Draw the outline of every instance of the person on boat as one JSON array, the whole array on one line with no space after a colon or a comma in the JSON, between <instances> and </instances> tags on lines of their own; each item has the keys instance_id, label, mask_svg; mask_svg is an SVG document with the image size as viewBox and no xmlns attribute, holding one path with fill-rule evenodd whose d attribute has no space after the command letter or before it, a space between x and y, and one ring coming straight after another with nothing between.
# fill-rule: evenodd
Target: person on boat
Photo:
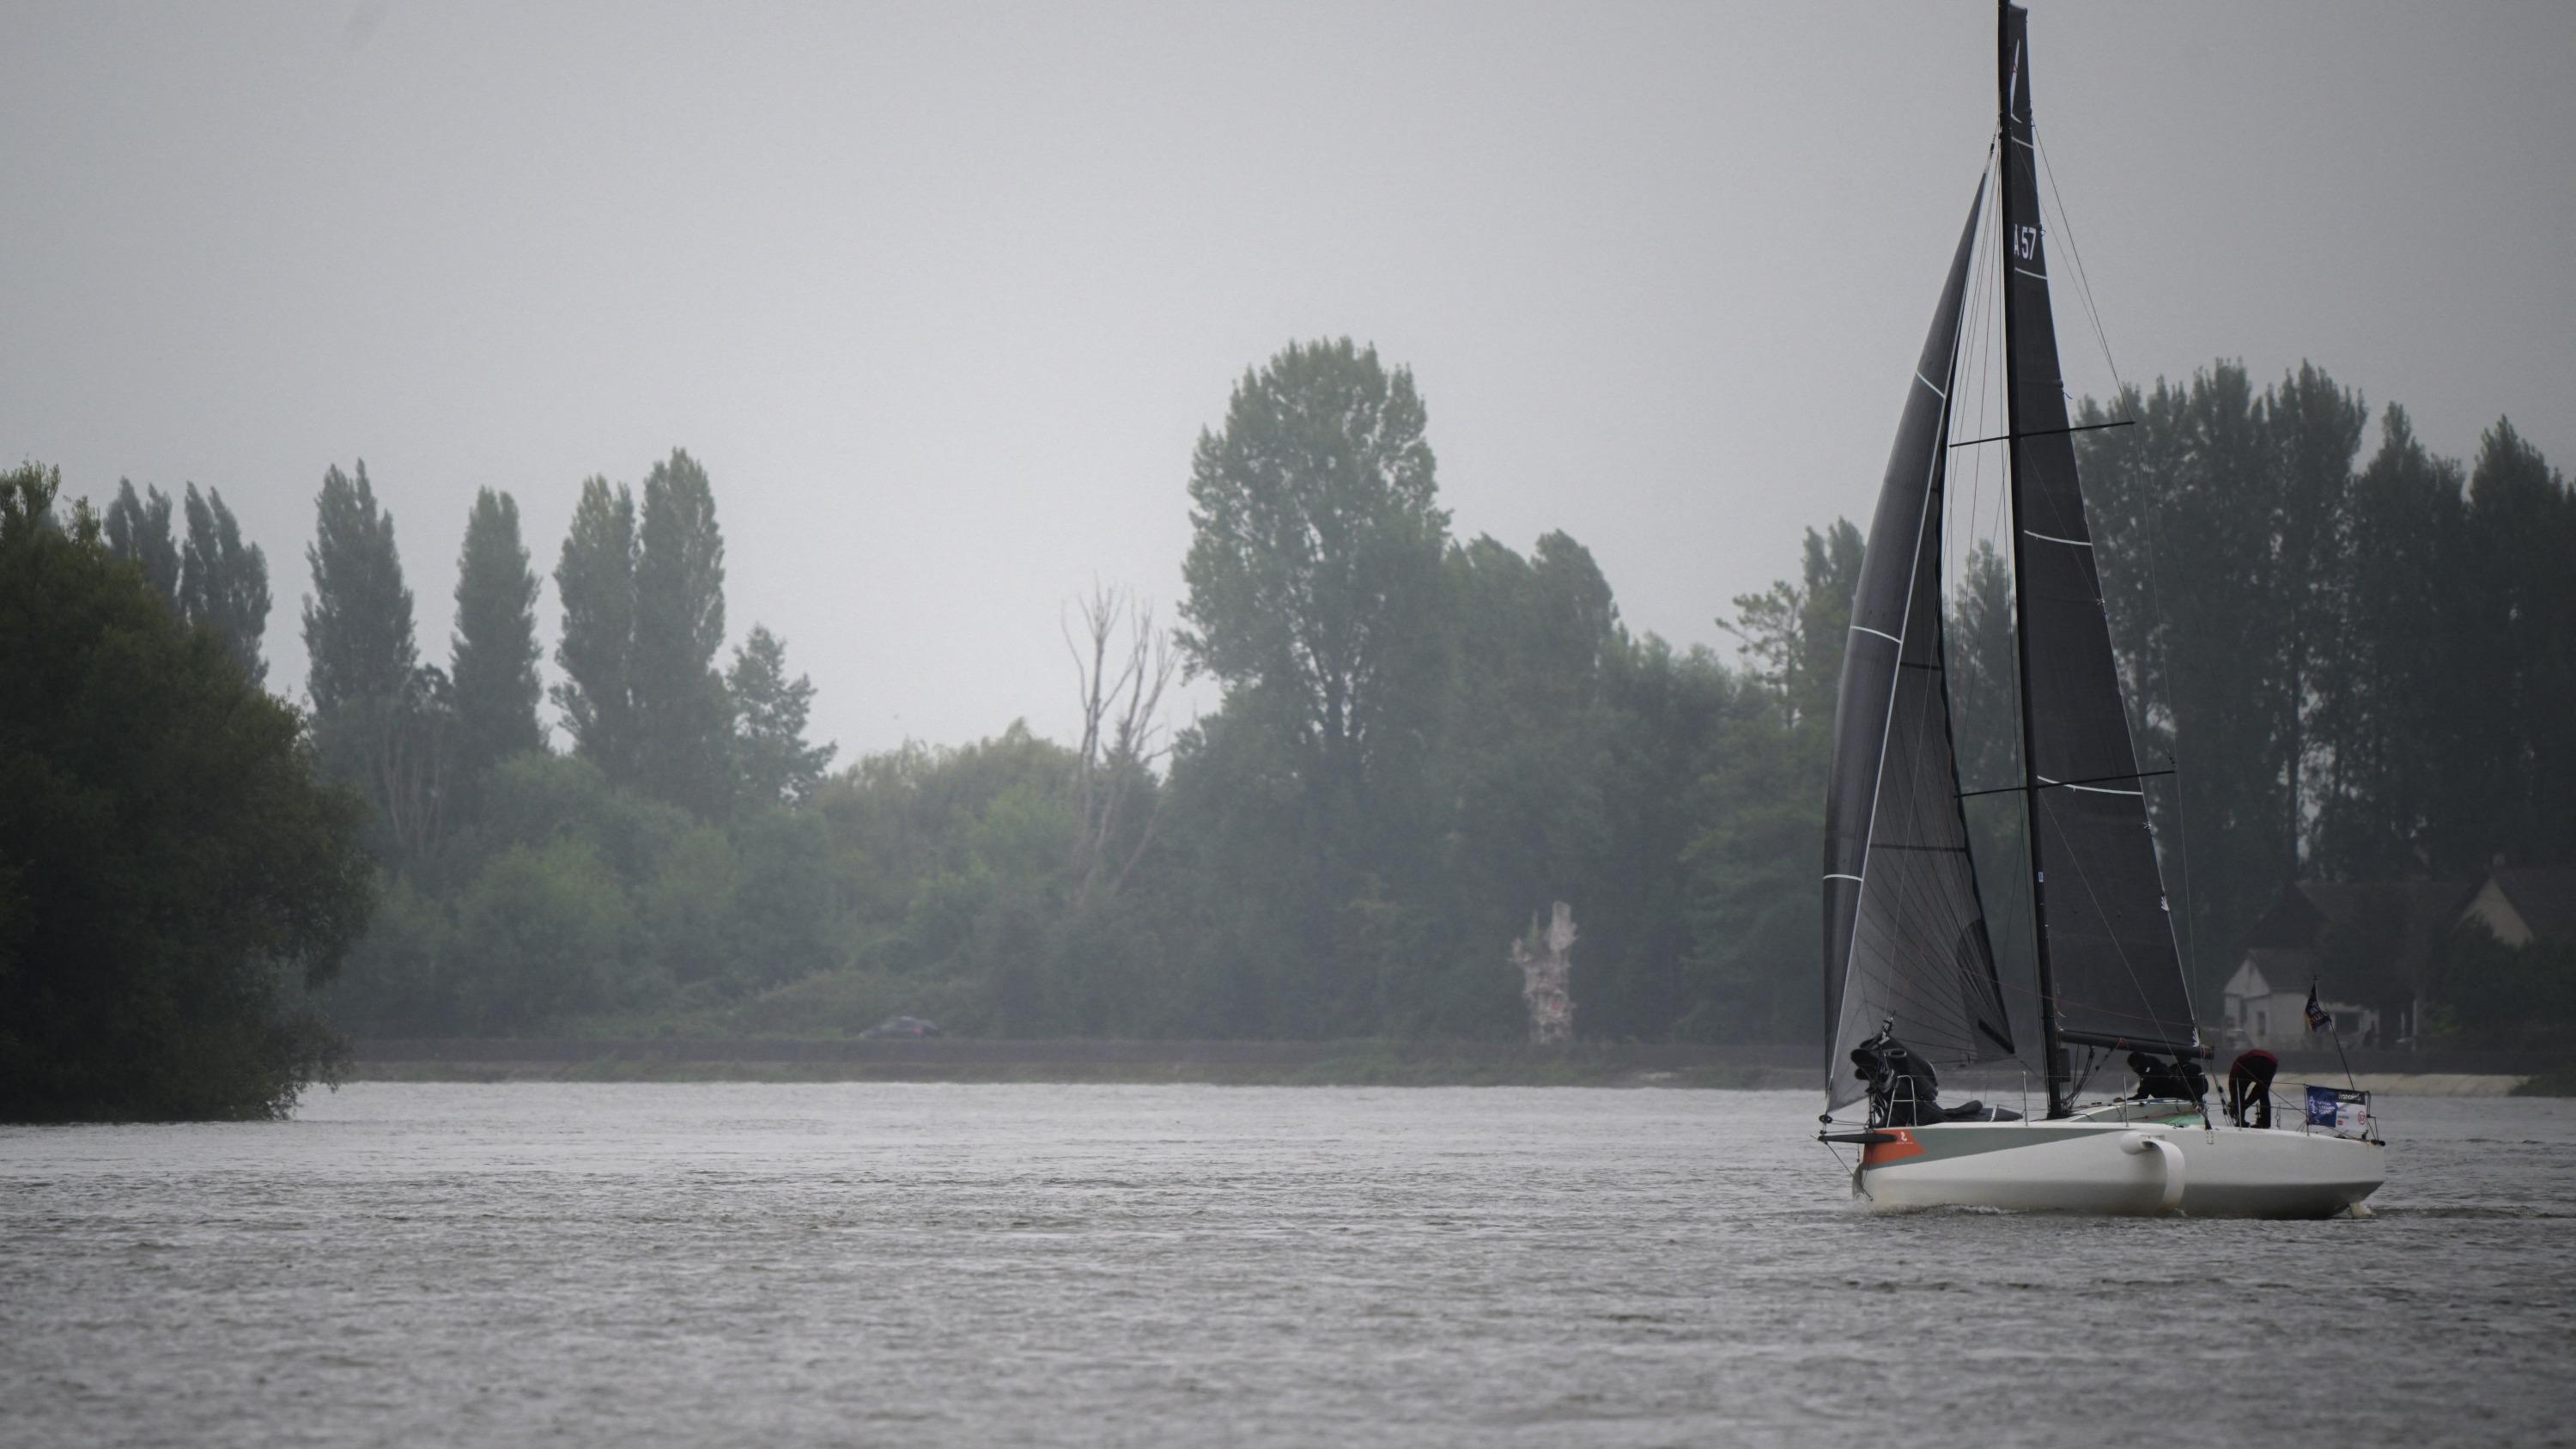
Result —
<instances>
[{"instance_id":1,"label":"person on boat","mask_svg":"<svg viewBox=\"0 0 2576 1449\"><path fill-rule=\"evenodd\" d=\"M2242 1052L2231 1064L2227 1081L2226 1104L2229 1120L2240 1127L2269 1128L2272 1124L2270 1089L2279 1065L2277 1057L2261 1048Z\"/></svg>"},{"instance_id":2,"label":"person on boat","mask_svg":"<svg viewBox=\"0 0 2576 1449\"><path fill-rule=\"evenodd\" d=\"M2177 1057L2176 1067L2188 1090L2187 1097L2197 1106L2203 1106L2205 1116L2205 1101L2210 1089L2209 1078L2198 1057Z\"/></svg>"},{"instance_id":3,"label":"person on boat","mask_svg":"<svg viewBox=\"0 0 2576 1449\"><path fill-rule=\"evenodd\" d=\"M1892 1023L1885 1025L1875 1037L1850 1051L1857 1078L1868 1084L1873 1126L1906 1126L1925 1125L1946 1120L1937 1104L1938 1078L1931 1065L1892 1035Z\"/></svg>"},{"instance_id":4,"label":"person on boat","mask_svg":"<svg viewBox=\"0 0 2576 1449\"><path fill-rule=\"evenodd\" d=\"M2019 1114L2000 1107L1989 1108L1980 1100L1945 1110L1938 1102L1938 1080L1932 1064L1894 1037L1890 1021L1875 1037L1850 1051L1856 1078L1868 1084L1872 1127L1929 1125L1950 1122L2019 1120Z\"/></svg>"},{"instance_id":5,"label":"person on boat","mask_svg":"<svg viewBox=\"0 0 2576 1449\"><path fill-rule=\"evenodd\" d=\"M2138 1082L2136 1099L2197 1101L2206 1089L2204 1076L2200 1093L2194 1091L2188 1071L2179 1062L2168 1062L2145 1052L2131 1052L2126 1060Z\"/></svg>"}]
</instances>

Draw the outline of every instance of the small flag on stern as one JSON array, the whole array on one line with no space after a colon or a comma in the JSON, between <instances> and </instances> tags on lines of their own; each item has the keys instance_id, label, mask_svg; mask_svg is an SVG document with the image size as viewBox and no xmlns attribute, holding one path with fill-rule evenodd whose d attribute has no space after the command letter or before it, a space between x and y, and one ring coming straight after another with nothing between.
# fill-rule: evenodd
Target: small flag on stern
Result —
<instances>
[{"instance_id":1,"label":"small flag on stern","mask_svg":"<svg viewBox=\"0 0 2576 1449\"><path fill-rule=\"evenodd\" d=\"M2306 1090L2306 1115L2310 1126L2327 1128L2346 1135L2366 1135L2369 1129L2367 1095L2358 1091L2345 1091L2318 1085L2309 1085Z\"/></svg>"},{"instance_id":2,"label":"small flag on stern","mask_svg":"<svg viewBox=\"0 0 2576 1449\"><path fill-rule=\"evenodd\" d=\"M2320 1005L2316 986L2313 982L2304 1009L2307 1022L2311 1031L2332 1029L2334 1017Z\"/></svg>"},{"instance_id":3,"label":"small flag on stern","mask_svg":"<svg viewBox=\"0 0 2576 1449\"><path fill-rule=\"evenodd\" d=\"M2330 1087L2311 1085L2306 1088L2306 1107L2309 1126L2335 1127L2340 1103L2339 1094Z\"/></svg>"}]
</instances>

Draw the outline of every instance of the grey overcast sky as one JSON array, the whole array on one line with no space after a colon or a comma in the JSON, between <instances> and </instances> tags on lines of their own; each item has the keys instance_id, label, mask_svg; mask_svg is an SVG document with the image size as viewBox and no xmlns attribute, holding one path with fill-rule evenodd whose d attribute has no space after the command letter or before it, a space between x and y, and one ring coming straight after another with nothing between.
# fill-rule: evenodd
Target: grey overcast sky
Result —
<instances>
[{"instance_id":1,"label":"grey overcast sky","mask_svg":"<svg viewBox=\"0 0 2576 1449\"><path fill-rule=\"evenodd\" d=\"M1178 605L1190 448L1241 374L1291 339L1348 334L1416 371L1455 529L1523 547L1561 527L1594 550L1632 627L1713 645L1730 597L1794 570L1801 529L1868 510L1930 306L1993 126L1989 5L338 4L12 4L0 9L0 453L59 464L69 492L104 499L118 480L219 487L271 561L271 685L299 694L312 499L327 464L363 458L397 521L426 657L445 658L457 544L477 487L516 494L540 572L550 571L581 477L634 481L676 444L709 466L727 539L732 637L766 621L820 688L815 731L852 751L979 738L1019 717L1060 736L1073 712L1058 610L1097 578ZM2121 373L2142 382L2238 356L2264 381L2310 357L2457 456L2506 413L2562 467L2576 463L2576 4L2040 4L2032 21L2036 115ZM2075 389L2109 386L2062 296Z\"/></svg>"}]
</instances>

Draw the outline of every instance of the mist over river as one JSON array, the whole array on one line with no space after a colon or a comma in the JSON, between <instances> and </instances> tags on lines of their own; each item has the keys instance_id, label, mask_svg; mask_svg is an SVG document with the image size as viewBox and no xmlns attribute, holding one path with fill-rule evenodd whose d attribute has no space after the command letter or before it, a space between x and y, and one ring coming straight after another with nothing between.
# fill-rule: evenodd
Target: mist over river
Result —
<instances>
[{"instance_id":1,"label":"mist over river","mask_svg":"<svg viewBox=\"0 0 2576 1449\"><path fill-rule=\"evenodd\" d=\"M2571 1443L2576 1396L2576 1101L2383 1099L2391 1176L2367 1219L2316 1223L2048 1219L1959 1212L1877 1218L1855 1210L1834 1159L1813 1140L1816 1094L1638 1090L1230 1088L1183 1086L360 1084L313 1096L280 1124L0 1129L0 1441L11 1445L1319 1443L1622 1445L1863 1442L1881 1428L1926 1443Z\"/></svg>"}]
</instances>

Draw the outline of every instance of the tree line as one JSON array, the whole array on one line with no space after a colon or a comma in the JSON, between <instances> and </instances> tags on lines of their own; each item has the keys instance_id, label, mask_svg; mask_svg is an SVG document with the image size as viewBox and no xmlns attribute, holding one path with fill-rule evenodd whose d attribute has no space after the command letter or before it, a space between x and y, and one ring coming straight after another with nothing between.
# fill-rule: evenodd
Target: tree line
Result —
<instances>
[{"instance_id":1,"label":"tree line","mask_svg":"<svg viewBox=\"0 0 2576 1449\"><path fill-rule=\"evenodd\" d=\"M1344 340L1292 346L1244 375L1190 459L1192 538L1176 628L1114 593L1085 601L1072 617L1078 737L1053 743L1019 726L969 747L908 747L753 793L774 817L756 828L710 793L730 698L737 778L756 747L798 757L802 726L753 728L760 651L746 649L723 691L708 671L722 591L686 549L633 525L606 484L588 484L556 576L567 618L558 701L573 751L516 766L579 777L627 815L576 850L568 805L514 825L518 869L608 904L558 935L604 963L583 1002L600 1028L854 1029L900 1009L976 1033L1172 1036L1517 1035L1523 1016L1507 947L1556 898L1576 906L1578 1031L1599 1039L1799 1041L1817 1032L1815 863L1835 685L1863 539L1847 521L1808 533L1797 577L1732 602L1733 660L1629 630L1590 552L1560 532L1524 550L1451 531L1424 406L1411 374ZM2262 390L2226 362L2184 382L2085 406L2086 420L2137 422L2081 435L2107 594L2142 758L2162 769L2154 803L2198 998L2211 1006L2251 924L2293 878L2471 874L2498 852L2522 861L2576 858L2576 811L2559 808L2576 601L2559 566L2576 534L2566 482L2503 421L2468 468L2428 454L2395 407L2364 458L2365 404L2311 365ZM2008 567L1989 546L1963 559L1949 613L1964 773L1972 787L2016 778ZM2004 949L2026 953L2017 812L2005 797L1971 806ZM508 910L455 904L443 918L458 971L499 973ZM1175 668L1217 684L1214 713L1167 736L1154 705ZM526 1029L570 1018L537 1006L405 1019L452 1029ZM700 471L669 518L668 538L712 529ZM628 661L660 682L585 657L592 640L634 637ZM512 809L544 796L520 780Z\"/></svg>"},{"instance_id":2,"label":"tree line","mask_svg":"<svg viewBox=\"0 0 2576 1449\"><path fill-rule=\"evenodd\" d=\"M358 809L376 911L318 1004L344 1029L366 1035L854 1031L900 1011L990 1035L1516 1037L1525 1023L1508 947L1558 899L1574 906L1576 1031L1597 1040L1802 1041L1819 1031L1817 865L1833 697L1863 541L1848 521L1808 532L1796 576L1732 602L1733 659L1629 629L1591 553L1560 531L1523 549L1451 529L1424 402L1410 372L1345 339L1293 345L1243 375L1188 461L1191 542L1175 621L1114 589L1067 606L1072 739L1044 740L1022 724L960 747L909 744L832 769L834 748L805 738L814 688L760 626L725 655L725 550L708 469L677 450L629 486L586 479L548 579L539 578L511 495L478 493L455 568L456 624L444 664L423 661L393 522L360 464L323 474L301 621L311 664L300 759ZM2263 390L2229 364L2084 408L2082 420L2136 423L2080 435L2114 636L2143 758L2174 762L2153 803L2202 1003L2211 1004L2251 921L2300 872L2367 878L2576 857L2569 743L2576 513L2564 479L2502 421L2468 467L2428 454L2392 407L2366 460L2363 400L2310 366ZM255 690L268 575L216 495L187 490L184 539L167 496L121 485L93 544L188 637L210 641ZM1962 558L1947 621L1964 772L1972 786L2013 779L2009 572L1991 548ZM1999 946L2014 949L2016 811L1972 810ZM1162 698L1179 672L1214 682L1215 709L1175 729ZM550 580L564 620L546 690L534 606Z\"/></svg>"},{"instance_id":3,"label":"tree line","mask_svg":"<svg viewBox=\"0 0 2576 1449\"><path fill-rule=\"evenodd\" d=\"M2477 881L2493 863L2576 863L2576 500L2565 478L2504 418L2487 429L2467 466L2426 450L2401 406L2381 408L2374 446L2364 397L2307 363L2260 391L2240 365L2220 363L2190 380L2085 405L2081 422L2135 418L2137 426L2079 434L2116 652L2140 713L2133 724L2143 755L2172 763L2175 784L2153 796L2169 859L2188 859L2188 934L2199 941L2198 1000L2213 1003L2248 928L2292 879ZM2369 1000L2482 999L2475 983L2386 979L2346 952L2361 977L2346 988ZM2510 1018L2471 1008L2465 1026L2493 1034Z\"/></svg>"}]
</instances>

